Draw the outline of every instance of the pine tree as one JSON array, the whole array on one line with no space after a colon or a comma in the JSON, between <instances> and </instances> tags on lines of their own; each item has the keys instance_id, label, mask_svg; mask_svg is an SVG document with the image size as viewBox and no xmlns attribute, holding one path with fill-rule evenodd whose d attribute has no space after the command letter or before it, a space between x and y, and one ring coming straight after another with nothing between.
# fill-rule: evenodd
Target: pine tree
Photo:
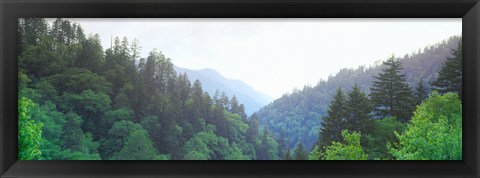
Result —
<instances>
[{"instance_id":1,"label":"pine tree","mask_svg":"<svg viewBox=\"0 0 480 178\"><path fill-rule=\"evenodd\" d=\"M81 148L81 138L83 137L84 133L81 127L83 121L80 116L79 116L74 113L69 113L65 116L68 118L64 124L62 130L61 139L60 137L61 144L61 148L64 149L69 149L73 151L79 151Z\"/></svg>"},{"instance_id":2,"label":"pine tree","mask_svg":"<svg viewBox=\"0 0 480 178\"><path fill-rule=\"evenodd\" d=\"M303 144L299 142L294 150L294 159L297 160L307 160L308 156L308 153L304 148Z\"/></svg>"},{"instance_id":3,"label":"pine tree","mask_svg":"<svg viewBox=\"0 0 480 178\"><path fill-rule=\"evenodd\" d=\"M384 118L389 116L393 116L397 118L397 120L403 121L405 122L411 118L414 107L412 93L410 86L406 82L405 74L399 74L403 68L399 59L394 56L392 56L382 63L386 66L379 75L374 77L373 86L370 88L371 92L370 94L372 102L374 103L375 111L377 117Z\"/></svg>"},{"instance_id":4,"label":"pine tree","mask_svg":"<svg viewBox=\"0 0 480 178\"><path fill-rule=\"evenodd\" d=\"M423 81L423 79L420 79L417 85L416 91L415 95L416 105L420 105L424 99L426 99L428 94L427 94Z\"/></svg>"},{"instance_id":5,"label":"pine tree","mask_svg":"<svg viewBox=\"0 0 480 178\"><path fill-rule=\"evenodd\" d=\"M326 146L330 145L332 141L339 141L342 139L341 134L341 130L346 129L346 111L345 113L346 98L341 88L337 88L336 93L329 106L328 112L327 110L328 115L322 118L321 122L321 126L322 126L320 130L319 135L318 147L322 149L325 145Z\"/></svg>"},{"instance_id":6,"label":"pine tree","mask_svg":"<svg viewBox=\"0 0 480 178\"><path fill-rule=\"evenodd\" d=\"M230 105L229 112L236 114L239 114L239 102L235 95L234 94L230 101Z\"/></svg>"},{"instance_id":7,"label":"pine tree","mask_svg":"<svg viewBox=\"0 0 480 178\"><path fill-rule=\"evenodd\" d=\"M359 131L362 133L369 133L373 126L373 121L371 115L373 111L373 107L370 101L364 92L361 91L356 83L350 92L349 91L347 102L345 103L347 116L346 126L349 131ZM341 133L341 130L337 131Z\"/></svg>"},{"instance_id":8,"label":"pine tree","mask_svg":"<svg viewBox=\"0 0 480 178\"><path fill-rule=\"evenodd\" d=\"M258 118L255 112L250 116L249 127L247 130L247 136L246 134L247 143L251 143L251 144L255 145L255 140L258 134L259 127Z\"/></svg>"},{"instance_id":9,"label":"pine tree","mask_svg":"<svg viewBox=\"0 0 480 178\"><path fill-rule=\"evenodd\" d=\"M290 148L287 148L287 149L284 154L283 156L283 160L292 160L293 159L290 152Z\"/></svg>"},{"instance_id":10,"label":"pine tree","mask_svg":"<svg viewBox=\"0 0 480 178\"><path fill-rule=\"evenodd\" d=\"M438 77L432 84L434 89L438 90L439 93L443 94L449 92L453 92L458 94L461 100L462 96L462 40L459 40L457 49L453 49L452 52L453 57L451 59L449 56L442 66L438 73Z\"/></svg>"}]
</instances>

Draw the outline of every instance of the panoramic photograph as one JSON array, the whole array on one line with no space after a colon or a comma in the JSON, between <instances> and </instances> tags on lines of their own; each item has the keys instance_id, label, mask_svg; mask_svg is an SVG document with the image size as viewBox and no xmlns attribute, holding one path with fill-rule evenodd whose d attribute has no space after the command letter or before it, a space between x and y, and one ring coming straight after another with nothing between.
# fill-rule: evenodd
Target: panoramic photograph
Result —
<instances>
[{"instance_id":1,"label":"panoramic photograph","mask_svg":"<svg viewBox=\"0 0 480 178\"><path fill-rule=\"evenodd\" d=\"M151 19L129 18L19 18L18 26L18 160L25 160L443 160L462 160L462 18L408 19L374 19L284 18L266 19L167 18Z\"/></svg>"}]
</instances>

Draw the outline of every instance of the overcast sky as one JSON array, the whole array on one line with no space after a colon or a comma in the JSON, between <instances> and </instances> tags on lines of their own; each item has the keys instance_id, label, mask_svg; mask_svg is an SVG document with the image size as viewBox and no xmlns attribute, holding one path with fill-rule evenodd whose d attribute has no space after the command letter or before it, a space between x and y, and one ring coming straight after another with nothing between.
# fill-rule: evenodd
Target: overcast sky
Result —
<instances>
[{"instance_id":1,"label":"overcast sky","mask_svg":"<svg viewBox=\"0 0 480 178\"><path fill-rule=\"evenodd\" d=\"M153 48L160 50L177 66L192 69L213 68L229 79L240 79L257 90L273 98L277 98L295 88L302 89L304 85L314 85L321 79L327 79L329 75L333 75L342 68L355 68L361 65L368 66L379 60L384 60L392 54L402 57L406 54L428 45L437 43L454 35L461 35L461 18L456 19L69 19L81 24L87 34L96 33L100 35L104 49L109 48L111 37L118 36L122 39L124 35L131 41L135 38L139 40L142 47L142 57L146 57Z\"/></svg>"}]
</instances>

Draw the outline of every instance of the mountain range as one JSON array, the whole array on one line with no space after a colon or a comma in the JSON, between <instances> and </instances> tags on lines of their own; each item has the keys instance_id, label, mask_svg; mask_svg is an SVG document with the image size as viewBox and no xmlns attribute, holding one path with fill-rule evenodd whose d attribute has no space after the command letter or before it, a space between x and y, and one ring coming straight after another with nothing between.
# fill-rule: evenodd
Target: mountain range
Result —
<instances>
[{"instance_id":1,"label":"mountain range","mask_svg":"<svg viewBox=\"0 0 480 178\"><path fill-rule=\"evenodd\" d=\"M204 91L208 92L210 96L214 96L217 89L221 92L225 92L225 93L230 99L235 95L241 104L242 102L245 106L245 111L247 115L251 115L254 112L258 110L272 101L274 99L260 92L255 90L254 88L240 80L234 79L229 79L225 77L215 70L210 68L194 70L175 66L174 68L177 73L186 73L189 78L191 83L198 79L202 83L202 87Z\"/></svg>"}]
</instances>

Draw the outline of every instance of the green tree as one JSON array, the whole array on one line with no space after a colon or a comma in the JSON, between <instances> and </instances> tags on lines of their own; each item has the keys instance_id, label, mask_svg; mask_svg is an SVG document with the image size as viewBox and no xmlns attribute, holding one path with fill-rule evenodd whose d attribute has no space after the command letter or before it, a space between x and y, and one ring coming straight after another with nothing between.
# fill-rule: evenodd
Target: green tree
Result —
<instances>
[{"instance_id":1,"label":"green tree","mask_svg":"<svg viewBox=\"0 0 480 178\"><path fill-rule=\"evenodd\" d=\"M371 91L370 96L373 103L374 103L376 115L377 117L382 118L393 116L399 120L404 122L410 119L412 115L414 108L412 96L412 92L410 86L406 83L406 79L404 74L399 74L403 69L401 62L394 56L392 56L382 63L386 67L383 68L381 73L374 77L373 85L370 89Z\"/></svg>"},{"instance_id":2,"label":"green tree","mask_svg":"<svg viewBox=\"0 0 480 178\"><path fill-rule=\"evenodd\" d=\"M255 145L256 144L256 140L258 136L259 128L258 118L256 114L257 113L253 113L250 117L249 128L247 130L247 134L246 136L247 142Z\"/></svg>"},{"instance_id":3,"label":"green tree","mask_svg":"<svg viewBox=\"0 0 480 178\"><path fill-rule=\"evenodd\" d=\"M283 160L293 160L293 158L291 154L291 151L288 147L287 149L284 153L283 158Z\"/></svg>"},{"instance_id":4,"label":"green tree","mask_svg":"<svg viewBox=\"0 0 480 178\"><path fill-rule=\"evenodd\" d=\"M362 133L370 133L373 129L373 122L371 114L373 111L373 107L370 101L364 92L360 90L360 88L355 84L351 91L348 94L347 101L345 105L346 115L347 115L346 120L347 129L351 131L358 131ZM337 132L339 131L341 130L337 130Z\"/></svg>"},{"instance_id":5,"label":"green tree","mask_svg":"<svg viewBox=\"0 0 480 178\"><path fill-rule=\"evenodd\" d=\"M377 159L378 160L392 160L393 158L389 152L386 146L389 142L392 144L398 142L398 140L393 132L402 133L405 128L405 124L397 120L393 117L386 117L388 118L379 119L375 120L375 129L367 135L365 135L367 142L364 147L365 153L369 155L368 159L373 160Z\"/></svg>"},{"instance_id":6,"label":"green tree","mask_svg":"<svg viewBox=\"0 0 480 178\"><path fill-rule=\"evenodd\" d=\"M18 160L27 160L38 159L41 155L41 150L39 149L40 145L40 141L42 136L42 131L41 131L43 124L36 122L32 116L32 110L36 109L39 106L29 99L23 97L18 100Z\"/></svg>"},{"instance_id":7,"label":"green tree","mask_svg":"<svg viewBox=\"0 0 480 178\"><path fill-rule=\"evenodd\" d=\"M26 46L33 45L37 45L40 41L40 37L48 35L48 24L46 20L42 18L20 18L19 21L19 28L18 28L20 36L20 50L24 50Z\"/></svg>"},{"instance_id":8,"label":"green tree","mask_svg":"<svg viewBox=\"0 0 480 178\"><path fill-rule=\"evenodd\" d=\"M426 100L417 108L411 121L403 134L395 133L396 137L400 140L398 144L388 145L391 154L398 160L462 160L462 105L456 93L446 93L443 96L434 91L427 100Z\"/></svg>"},{"instance_id":9,"label":"green tree","mask_svg":"<svg viewBox=\"0 0 480 178\"><path fill-rule=\"evenodd\" d=\"M317 146L315 146L313 150L309 153L308 158L308 160L321 160L322 158L322 154L323 156L322 150Z\"/></svg>"},{"instance_id":10,"label":"green tree","mask_svg":"<svg viewBox=\"0 0 480 178\"><path fill-rule=\"evenodd\" d=\"M145 130L141 129L136 129L131 132L128 137L124 145L121 150L113 155L112 160L166 160L169 158L164 155L159 155L153 146L152 142L149 138Z\"/></svg>"},{"instance_id":11,"label":"green tree","mask_svg":"<svg viewBox=\"0 0 480 178\"><path fill-rule=\"evenodd\" d=\"M256 151L257 159L262 160L277 160L279 159L278 154L278 144L266 127L263 130L263 134L261 135L260 144L256 146L257 150Z\"/></svg>"},{"instance_id":12,"label":"green tree","mask_svg":"<svg viewBox=\"0 0 480 178\"><path fill-rule=\"evenodd\" d=\"M348 130L344 130L343 132L342 130L342 135L344 138L344 143L337 142L333 141L331 145L327 147L325 153L322 157L326 160L367 160L367 155L365 154L363 149L361 145L360 146L361 135L359 132L355 132L349 133Z\"/></svg>"},{"instance_id":13,"label":"green tree","mask_svg":"<svg viewBox=\"0 0 480 178\"><path fill-rule=\"evenodd\" d=\"M346 105L347 100L341 88L337 88L335 95L330 103L327 113L328 115L323 117L321 121L321 127L319 133L319 139L317 145L321 150L326 146L330 145L332 141L340 141L342 138L340 131L347 128L346 121L347 118Z\"/></svg>"},{"instance_id":14,"label":"green tree","mask_svg":"<svg viewBox=\"0 0 480 178\"><path fill-rule=\"evenodd\" d=\"M84 133L81 127L83 122L83 121L80 116L74 113L68 113L66 116L66 121L63 126L61 136L61 148L64 149L69 149L73 151L77 151L81 149L81 142L82 138L84 135Z\"/></svg>"},{"instance_id":15,"label":"green tree","mask_svg":"<svg viewBox=\"0 0 480 178\"><path fill-rule=\"evenodd\" d=\"M442 66L438 73L437 79L432 83L434 89L438 90L439 93L443 94L449 92L453 92L458 94L461 99L462 97L462 40L460 40L456 49L452 49L452 53L453 57L448 57Z\"/></svg>"},{"instance_id":16,"label":"green tree","mask_svg":"<svg viewBox=\"0 0 480 178\"><path fill-rule=\"evenodd\" d=\"M302 143L298 143L294 150L294 159L297 160L307 160L308 156L308 152L304 149L304 147Z\"/></svg>"},{"instance_id":17,"label":"green tree","mask_svg":"<svg viewBox=\"0 0 480 178\"><path fill-rule=\"evenodd\" d=\"M141 125L140 124L136 124L130 121L122 120L123 121L115 122L109 131L107 136L102 138L100 141L101 144L99 149L102 159L110 159L117 152L124 147L126 141L132 131L137 130L143 129Z\"/></svg>"},{"instance_id":18,"label":"green tree","mask_svg":"<svg viewBox=\"0 0 480 178\"><path fill-rule=\"evenodd\" d=\"M75 62L75 66L82 68L85 68L95 72L100 72L101 69L105 63L105 58L103 49L101 43L100 37L98 34L94 34L96 35L91 36L86 40L82 41L81 45L83 49L80 53L76 61Z\"/></svg>"},{"instance_id":19,"label":"green tree","mask_svg":"<svg viewBox=\"0 0 480 178\"><path fill-rule=\"evenodd\" d=\"M414 96L416 105L420 105L424 99L425 99L429 96L428 95L423 82L423 79L420 79L417 86L416 91Z\"/></svg>"},{"instance_id":20,"label":"green tree","mask_svg":"<svg viewBox=\"0 0 480 178\"><path fill-rule=\"evenodd\" d=\"M240 149L236 144L229 144L228 140L222 137L218 137L214 132L214 125L207 125L207 131L200 132L194 135L192 138L188 139L183 148L184 154L185 152L183 159L188 160L208 160L215 159L213 160L236 159L247 159L248 157L244 155Z\"/></svg>"}]
</instances>

